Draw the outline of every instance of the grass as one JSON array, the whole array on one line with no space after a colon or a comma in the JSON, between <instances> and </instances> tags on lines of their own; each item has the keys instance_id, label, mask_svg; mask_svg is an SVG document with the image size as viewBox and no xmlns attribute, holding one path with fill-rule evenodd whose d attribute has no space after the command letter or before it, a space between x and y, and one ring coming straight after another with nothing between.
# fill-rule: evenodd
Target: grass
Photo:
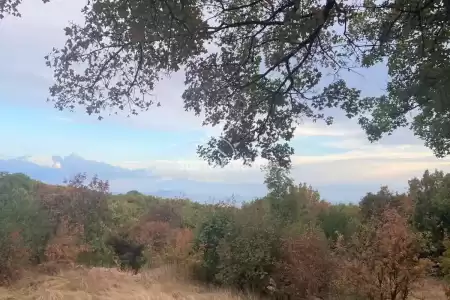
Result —
<instances>
[{"instance_id":1,"label":"grass","mask_svg":"<svg viewBox=\"0 0 450 300\"><path fill-rule=\"evenodd\" d=\"M177 275L173 268L166 267L153 270L136 275L122 272L115 269L95 268L90 269L78 267L73 269L63 270L55 275L47 275L31 272L26 273L24 278L9 288L0 288L0 300L57 300L61 299L94 300L164 300L185 299L200 300L204 299L231 300L253 300L257 298L214 288L210 288L184 280Z\"/></svg>"},{"instance_id":2,"label":"grass","mask_svg":"<svg viewBox=\"0 0 450 300\"><path fill-rule=\"evenodd\" d=\"M0 300L86 300L166 300L184 299L201 300L213 299L222 300L257 300L255 296L239 294L232 291L208 287L188 281L174 267L164 267L144 272L137 275L106 268L91 268L77 267L75 268L63 269L52 275L46 275L41 272L26 272L22 280L7 288L0 288ZM428 300L447 300L441 283L437 280L429 279L416 286L409 299Z\"/></svg>"}]
</instances>

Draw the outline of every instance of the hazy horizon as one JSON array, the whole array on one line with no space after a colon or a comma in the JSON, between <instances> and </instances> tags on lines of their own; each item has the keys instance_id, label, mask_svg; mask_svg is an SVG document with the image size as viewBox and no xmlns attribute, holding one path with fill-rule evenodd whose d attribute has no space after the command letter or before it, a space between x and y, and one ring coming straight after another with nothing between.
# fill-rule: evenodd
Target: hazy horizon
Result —
<instances>
[{"instance_id":1,"label":"hazy horizon","mask_svg":"<svg viewBox=\"0 0 450 300\"><path fill-rule=\"evenodd\" d=\"M170 180L186 180L255 186L262 186L263 176L259 168L265 161L257 160L253 167L244 167L239 160L222 169L210 167L196 155L196 145L205 143L209 137L220 134L220 128L201 127L202 119L184 111L181 96L183 89L184 74L180 72L161 82L155 89L155 95L162 104L160 108L155 107L149 112L128 119L123 115L108 117L101 121L80 111L74 113L57 111L46 99L48 88L52 82L51 71L45 66L44 57L54 47L61 46L65 40L63 28L71 21L81 22L79 11L84 2L79 0L56 0L44 5L39 1L25 2L21 7L22 18L7 17L0 21L0 117L0 133L5 141L0 151L0 156L9 157L31 156L42 163L55 155L64 156L74 152L84 158L127 169L150 169L156 176ZM438 160L430 150L407 129L403 129L375 144L370 144L362 131L356 123L347 119L337 112L335 124L331 127L306 121L297 130L292 142L294 149L292 175L296 182L305 182L315 187L329 187L325 193L339 199L346 197L345 193L356 194L368 187L387 185L399 190L405 187L409 178L422 175L425 169L450 171L448 158ZM378 95L385 87L387 74L383 65L369 70L360 70L361 75L353 73L345 75L349 84L362 89L366 95ZM118 178L116 182L127 182L127 186L135 180L124 173L123 178Z\"/></svg>"}]
</instances>

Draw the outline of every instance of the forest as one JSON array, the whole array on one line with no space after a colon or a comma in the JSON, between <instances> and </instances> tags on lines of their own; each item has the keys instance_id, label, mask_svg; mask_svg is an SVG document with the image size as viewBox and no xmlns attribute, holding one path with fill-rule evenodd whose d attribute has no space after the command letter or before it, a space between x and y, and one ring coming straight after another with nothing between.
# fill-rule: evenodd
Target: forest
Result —
<instances>
[{"instance_id":1,"label":"forest","mask_svg":"<svg viewBox=\"0 0 450 300\"><path fill-rule=\"evenodd\" d=\"M32 269L54 272L75 266L117 268L125 272L136 273L166 265L173 265L196 282L248 292L269 299L368 299L385 300L410 299L417 284L428 278L438 280L447 292L447 282L450 277L450 251L447 233L450 228L450 175L440 171L424 171L422 178L411 178L407 192L402 194L391 192L388 187L381 187L377 193L367 193L358 204L331 203L321 198L319 193L306 184L295 184L286 169L273 166L267 168L265 181L269 192L265 197L240 204L230 203L201 204L187 199L163 199L131 191L125 194L113 195L109 192L109 182L79 174L62 186L47 185L21 174L0 173L0 276L2 285L7 286L19 280L24 271Z\"/></svg>"}]
</instances>

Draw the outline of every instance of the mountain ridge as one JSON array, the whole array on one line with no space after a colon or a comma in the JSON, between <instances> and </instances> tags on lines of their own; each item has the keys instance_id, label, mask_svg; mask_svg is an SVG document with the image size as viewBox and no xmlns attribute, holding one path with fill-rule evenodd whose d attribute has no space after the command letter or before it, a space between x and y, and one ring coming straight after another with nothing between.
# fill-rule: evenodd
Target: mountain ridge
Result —
<instances>
[{"instance_id":1,"label":"mountain ridge","mask_svg":"<svg viewBox=\"0 0 450 300\"><path fill-rule=\"evenodd\" d=\"M32 156L22 156L10 158L0 158L0 171L4 171L12 173L23 173L32 178L50 184L63 184L65 180L69 179L79 173L85 173L89 176L97 175L101 179L110 181L111 185L111 191L114 193L125 193L131 190L137 190L145 194L171 198L189 198L200 202L225 201L233 198L237 201L251 200L253 198L264 195L265 191L256 185L248 184L236 184L204 182L187 179L168 179L155 175L149 170L144 168L140 169L128 169L101 162L86 159L73 153L67 156L61 156L55 155L51 156L51 160L47 158ZM239 195L238 190L256 190L260 190L260 193L255 195Z\"/></svg>"},{"instance_id":2,"label":"mountain ridge","mask_svg":"<svg viewBox=\"0 0 450 300\"><path fill-rule=\"evenodd\" d=\"M252 200L259 197L263 197L268 191L263 184L251 183L234 183L201 181L189 179L179 179L162 177L145 168L139 169L129 169L100 162L86 159L74 153L67 156L60 156L56 155L49 157L25 156L7 158L0 156L0 170L12 173L23 173L34 179L50 184L59 184L79 173L85 173L89 176L97 175L101 179L110 181L111 193L116 194L136 190L144 194L170 198L188 198L195 201L204 202L232 201L238 203ZM317 185L312 187L317 189L323 198L333 203L342 202L357 202L368 192L377 192L381 185L374 183L352 184L353 183ZM393 189L402 192L405 187L391 185Z\"/></svg>"}]
</instances>

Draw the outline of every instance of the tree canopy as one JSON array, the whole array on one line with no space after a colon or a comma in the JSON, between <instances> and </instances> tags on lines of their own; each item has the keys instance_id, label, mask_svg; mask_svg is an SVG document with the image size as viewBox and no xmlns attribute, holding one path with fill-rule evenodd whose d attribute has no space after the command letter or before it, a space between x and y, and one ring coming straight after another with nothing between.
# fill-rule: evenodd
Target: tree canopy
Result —
<instances>
[{"instance_id":1,"label":"tree canopy","mask_svg":"<svg viewBox=\"0 0 450 300\"><path fill-rule=\"evenodd\" d=\"M223 125L222 137L212 139L198 150L200 156L217 165L224 165L235 158L249 165L259 156L288 167L293 150L289 143L297 126L305 119L333 124L333 108L342 109L349 118L356 118L367 134L370 141L375 141L401 127L410 127L439 158L450 153L449 106L446 96L449 91L449 32L450 7L447 0L360 0L356 1L332 0L89 0L83 9L85 24L70 24L65 30L67 41L62 49L54 49L46 58L47 65L53 69L55 82L50 88L49 100L60 110L72 110L80 106L101 119L109 111L129 110L132 116L160 104L152 95L153 86L168 74L182 70L186 75L183 97L185 110L205 115L204 125ZM359 88L350 86L339 74L359 67L368 68L379 63L387 64L389 79L383 95L363 96ZM4 0L0 5L0 13L18 13L17 6L22 0ZM228 149L231 143L235 151Z\"/></svg>"}]
</instances>

